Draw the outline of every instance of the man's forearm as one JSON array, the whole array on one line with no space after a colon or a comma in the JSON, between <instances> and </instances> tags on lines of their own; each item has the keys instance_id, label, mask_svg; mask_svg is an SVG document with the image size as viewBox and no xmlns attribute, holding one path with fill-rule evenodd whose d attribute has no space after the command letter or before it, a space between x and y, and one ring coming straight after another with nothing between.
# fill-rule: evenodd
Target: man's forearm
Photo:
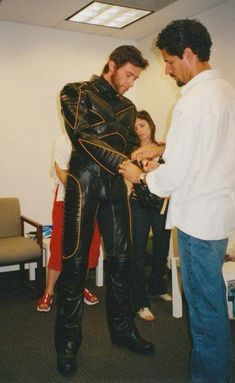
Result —
<instances>
[{"instance_id":1,"label":"man's forearm","mask_svg":"<svg viewBox=\"0 0 235 383\"><path fill-rule=\"evenodd\" d=\"M139 183L141 174L143 174L143 170L139 167L131 162L132 161L126 160L128 161L124 161L119 167L119 173L122 174L125 179L132 183Z\"/></svg>"}]
</instances>

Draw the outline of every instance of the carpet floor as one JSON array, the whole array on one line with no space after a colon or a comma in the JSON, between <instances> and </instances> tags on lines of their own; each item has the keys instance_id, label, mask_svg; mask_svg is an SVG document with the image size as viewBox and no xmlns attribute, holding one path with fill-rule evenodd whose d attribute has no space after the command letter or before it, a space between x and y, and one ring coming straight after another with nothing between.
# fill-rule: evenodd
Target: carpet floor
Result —
<instances>
[{"instance_id":1,"label":"carpet floor","mask_svg":"<svg viewBox=\"0 0 235 383\"><path fill-rule=\"evenodd\" d=\"M100 303L94 306L85 306L83 321L83 343L78 355L78 373L70 378L63 378L56 372L56 356L54 346L54 333L55 305L49 313L40 313L36 311L36 304L37 300L30 290L24 286L19 278L18 272L0 273L0 288L1 302L0 325L0 383L114 383L185 383L189 381L188 372L190 349L190 340L186 316L181 319L172 318L172 305L157 298L152 299L151 308L156 317L156 321L148 323L136 317L136 324L142 336L154 343L156 351L154 356L149 357L136 355L124 349L113 346L110 340L105 315L104 299L105 287L95 287L95 271L91 270L87 282L87 287L91 288L99 297ZM233 339L235 342L235 321L230 321Z\"/></svg>"}]
</instances>

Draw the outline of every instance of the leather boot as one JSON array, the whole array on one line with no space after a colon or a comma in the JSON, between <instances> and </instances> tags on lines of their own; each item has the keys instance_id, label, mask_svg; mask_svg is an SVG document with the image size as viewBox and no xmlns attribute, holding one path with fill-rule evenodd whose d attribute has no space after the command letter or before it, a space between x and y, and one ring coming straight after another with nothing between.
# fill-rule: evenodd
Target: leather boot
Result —
<instances>
[{"instance_id":1,"label":"leather boot","mask_svg":"<svg viewBox=\"0 0 235 383\"><path fill-rule=\"evenodd\" d=\"M63 280L61 278L59 288L59 293L57 301L57 313L55 323L55 344L57 355L57 371L64 376L69 376L75 374L77 369L76 356L81 345L82 340L81 321L83 306L83 296L82 292L76 296L79 298L70 301L70 297L75 297L77 285L73 284L67 288L67 284L62 285ZM69 267L67 263L65 267ZM73 309L75 305L76 310ZM68 278L66 273L65 277ZM79 292L79 286L78 287Z\"/></svg>"},{"instance_id":2,"label":"leather boot","mask_svg":"<svg viewBox=\"0 0 235 383\"><path fill-rule=\"evenodd\" d=\"M138 354L149 356L153 355L155 351L153 344L147 341L140 336L138 332L136 327L134 327L130 332L124 333L119 333L117 336L111 335L111 337L113 344L117 346L126 348L132 352Z\"/></svg>"},{"instance_id":3,"label":"leather boot","mask_svg":"<svg viewBox=\"0 0 235 383\"><path fill-rule=\"evenodd\" d=\"M76 356L81 345L82 339L81 329L80 327L76 335L77 336L72 336L73 340L69 340L65 335L65 330L63 333L63 329L58 324L58 317L56 323L55 342L57 354L57 370L61 375L66 376L70 376L76 373L77 369Z\"/></svg>"},{"instance_id":4,"label":"leather boot","mask_svg":"<svg viewBox=\"0 0 235 383\"><path fill-rule=\"evenodd\" d=\"M112 341L115 345L126 348L135 353L143 355L151 355L155 352L153 344L143 339L139 334L134 322L134 315L130 305L130 299L129 295L130 291L130 260L125 256L117 258L107 259L108 265L106 299L107 320Z\"/></svg>"},{"instance_id":5,"label":"leather boot","mask_svg":"<svg viewBox=\"0 0 235 383\"><path fill-rule=\"evenodd\" d=\"M72 375L76 373L77 370L76 357L72 352L66 350L66 352L62 354L58 354L57 359L57 370L62 376L66 376L67 377Z\"/></svg>"}]
</instances>

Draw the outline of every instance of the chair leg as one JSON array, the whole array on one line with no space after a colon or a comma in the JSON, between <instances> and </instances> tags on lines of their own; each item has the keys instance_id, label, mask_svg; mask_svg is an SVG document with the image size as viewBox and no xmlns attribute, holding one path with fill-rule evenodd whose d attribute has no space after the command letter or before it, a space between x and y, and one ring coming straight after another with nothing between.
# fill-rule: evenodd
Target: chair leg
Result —
<instances>
[{"instance_id":1,"label":"chair leg","mask_svg":"<svg viewBox=\"0 0 235 383\"><path fill-rule=\"evenodd\" d=\"M97 267L96 268L96 286L100 287L103 286L103 269L104 255L102 245L100 245L100 253Z\"/></svg>"},{"instance_id":2,"label":"chair leg","mask_svg":"<svg viewBox=\"0 0 235 383\"><path fill-rule=\"evenodd\" d=\"M36 274L35 270L37 266L38 265L34 262L33 262L29 264L29 279L30 281L34 281L36 278Z\"/></svg>"},{"instance_id":3,"label":"chair leg","mask_svg":"<svg viewBox=\"0 0 235 383\"><path fill-rule=\"evenodd\" d=\"M173 316L176 318L181 318L183 314L182 313L182 291L180 273L179 267L177 267L177 261L179 262L178 258L173 256L171 260L172 276L172 284L173 312Z\"/></svg>"},{"instance_id":4,"label":"chair leg","mask_svg":"<svg viewBox=\"0 0 235 383\"><path fill-rule=\"evenodd\" d=\"M46 282L46 268L44 267L43 266L42 260L41 260L37 262L36 277L36 285L37 293L39 297L42 296L43 293L45 288Z\"/></svg>"}]
</instances>

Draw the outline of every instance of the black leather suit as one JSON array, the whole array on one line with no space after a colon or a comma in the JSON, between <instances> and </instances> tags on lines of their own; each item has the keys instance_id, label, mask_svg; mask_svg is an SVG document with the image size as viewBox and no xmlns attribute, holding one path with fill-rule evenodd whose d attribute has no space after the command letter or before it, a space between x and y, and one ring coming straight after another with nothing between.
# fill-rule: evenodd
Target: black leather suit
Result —
<instances>
[{"instance_id":1,"label":"black leather suit","mask_svg":"<svg viewBox=\"0 0 235 383\"><path fill-rule=\"evenodd\" d=\"M107 261L107 272L106 301L108 325L112 339L121 334L131 332L135 326L133 316L129 301L130 263L130 223L129 210L126 187L123 177L118 174L118 166L138 144L138 139L133 128L135 120L135 108L131 101L117 94L113 88L107 83L102 76L91 82L75 83L66 85L61 93L61 105L66 129L73 146L66 189L64 221L64 239L63 248L64 256L59 293L55 338L57 352L62 353L69 350L76 355L81 343L81 320L83 308L83 292L87 271L89 246L92 238L95 220L97 219L103 239Z\"/></svg>"}]
</instances>

